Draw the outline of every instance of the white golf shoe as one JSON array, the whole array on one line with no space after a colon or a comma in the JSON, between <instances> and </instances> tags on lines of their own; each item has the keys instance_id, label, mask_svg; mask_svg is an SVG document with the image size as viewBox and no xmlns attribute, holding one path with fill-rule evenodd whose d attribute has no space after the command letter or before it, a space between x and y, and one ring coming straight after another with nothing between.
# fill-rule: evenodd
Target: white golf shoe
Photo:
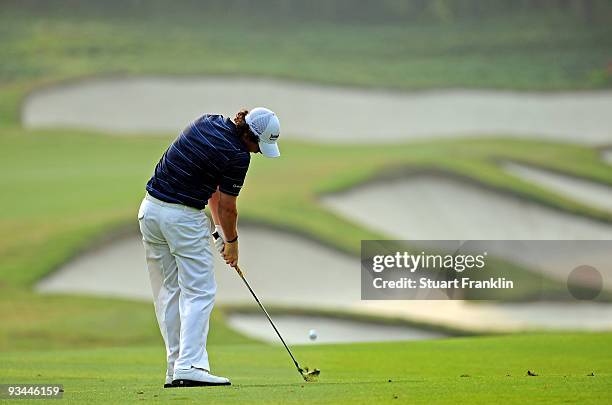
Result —
<instances>
[{"instance_id":1,"label":"white golf shoe","mask_svg":"<svg viewBox=\"0 0 612 405\"><path fill-rule=\"evenodd\" d=\"M172 385L176 387L212 386L227 385L231 385L230 380L224 377L219 377L211 374L207 371L202 369L191 367L193 368L187 370L181 369L175 369L173 378Z\"/></svg>"}]
</instances>

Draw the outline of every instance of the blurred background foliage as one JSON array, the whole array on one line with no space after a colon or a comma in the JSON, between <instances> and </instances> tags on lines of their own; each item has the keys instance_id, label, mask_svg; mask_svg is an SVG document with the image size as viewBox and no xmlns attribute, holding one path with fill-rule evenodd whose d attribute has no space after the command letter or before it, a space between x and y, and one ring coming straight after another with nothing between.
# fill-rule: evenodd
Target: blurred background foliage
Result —
<instances>
[{"instance_id":1,"label":"blurred background foliage","mask_svg":"<svg viewBox=\"0 0 612 405\"><path fill-rule=\"evenodd\" d=\"M512 15L523 15L541 12L574 17L578 21L603 24L611 22L612 4L609 0L364 0L360 1L348 0L314 0L310 1L292 0L203 0L180 0L169 3L163 0L112 0L93 2L85 2L78 0L2 0L2 6L46 15L73 11L99 15L136 16L150 17L156 15L170 16L174 13L183 14L184 9L198 9L211 16L232 16L265 19L279 18L293 20L307 20L341 23L396 23L420 21L445 22L462 21Z\"/></svg>"}]
</instances>

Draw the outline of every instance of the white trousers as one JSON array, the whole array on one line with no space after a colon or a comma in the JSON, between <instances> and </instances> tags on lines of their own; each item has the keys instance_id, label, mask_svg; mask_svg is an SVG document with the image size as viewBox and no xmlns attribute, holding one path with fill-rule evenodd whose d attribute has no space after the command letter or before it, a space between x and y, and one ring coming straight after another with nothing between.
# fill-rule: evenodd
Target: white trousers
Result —
<instances>
[{"instance_id":1,"label":"white trousers","mask_svg":"<svg viewBox=\"0 0 612 405\"><path fill-rule=\"evenodd\" d=\"M209 318L213 307L216 291L212 254L210 243L210 223L204 212L191 207L163 202L147 194L140 207L138 215L140 229L142 233L157 319L167 352L167 375L171 377L175 369L190 369L191 366L210 370L206 344L209 325Z\"/></svg>"}]
</instances>

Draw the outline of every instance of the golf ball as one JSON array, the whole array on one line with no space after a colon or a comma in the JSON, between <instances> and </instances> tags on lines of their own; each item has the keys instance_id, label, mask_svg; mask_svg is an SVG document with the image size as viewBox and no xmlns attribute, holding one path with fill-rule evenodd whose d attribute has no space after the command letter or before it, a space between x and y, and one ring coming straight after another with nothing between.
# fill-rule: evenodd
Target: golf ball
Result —
<instances>
[{"instance_id":1,"label":"golf ball","mask_svg":"<svg viewBox=\"0 0 612 405\"><path fill-rule=\"evenodd\" d=\"M312 341L316 340L318 336L316 330L312 329L308 332L309 339Z\"/></svg>"}]
</instances>

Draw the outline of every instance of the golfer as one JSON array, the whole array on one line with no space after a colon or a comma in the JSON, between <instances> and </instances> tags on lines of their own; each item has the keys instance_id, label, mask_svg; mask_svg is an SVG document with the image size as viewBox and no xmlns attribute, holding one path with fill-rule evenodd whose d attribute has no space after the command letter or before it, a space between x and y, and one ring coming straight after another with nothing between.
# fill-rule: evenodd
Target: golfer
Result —
<instances>
[{"instance_id":1,"label":"golfer","mask_svg":"<svg viewBox=\"0 0 612 405\"><path fill-rule=\"evenodd\" d=\"M280 156L277 141L280 130L279 120L273 112L265 108L256 108L251 111L241 110L235 116L233 121L220 115L204 115L192 122L167 149L156 166L153 175L146 185L146 195L139 209L138 217L144 245L158 323L166 346L167 358L166 388L176 386L230 385L229 379L211 374L206 345L210 316L216 293L211 244L211 225L203 210L208 205L214 224L214 245L229 265L236 267L239 259L236 200L243 185L250 161L250 153L260 153L271 158Z\"/></svg>"}]
</instances>

